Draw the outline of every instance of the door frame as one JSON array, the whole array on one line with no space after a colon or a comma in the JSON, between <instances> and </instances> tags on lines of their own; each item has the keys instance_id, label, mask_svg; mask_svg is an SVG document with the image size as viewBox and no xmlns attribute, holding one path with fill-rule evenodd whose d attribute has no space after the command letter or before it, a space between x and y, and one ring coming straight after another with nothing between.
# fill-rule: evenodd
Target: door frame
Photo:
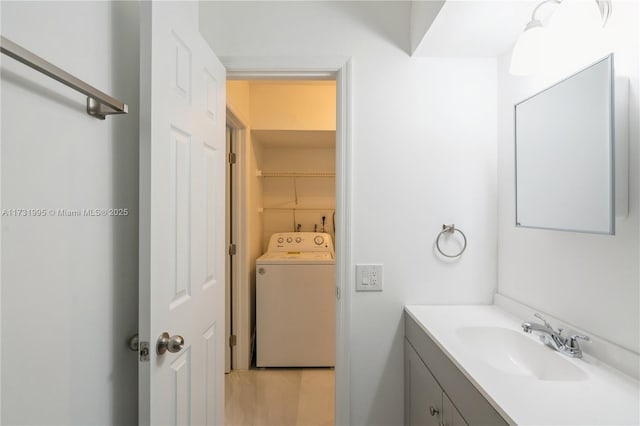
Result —
<instances>
[{"instance_id":1,"label":"door frame","mask_svg":"<svg viewBox=\"0 0 640 426\"><path fill-rule=\"evenodd\" d=\"M232 140L235 140L235 151L237 160L232 170L233 188L227 185L227 189L232 195L232 204L224 211L229 214L229 207L238 215L236 220L231 225L235 243L246 240L246 202L240 195L246 193L246 184L244 177L245 163L240 159L244 158L246 126L227 104L226 109L226 125L230 130ZM225 311L230 307L232 312L224 312L231 324L224 327L233 335L238 335L240 331L248 328L245 324L248 319L248 315L242 313L242 306L241 301L246 296L242 290L248 288L243 282L240 265L245 265L247 256L246 244L236 244L236 254L231 266L232 272L229 286L231 294L227 294L227 299L225 303ZM236 345L230 346L231 356L231 370L235 369L239 364L238 354L244 351L250 351L250 347L244 349L245 343L243 339L238 339ZM226 218L226 228L229 228L229 218ZM229 341L225 340L225 344L229 345Z\"/></svg>"},{"instance_id":2,"label":"door frame","mask_svg":"<svg viewBox=\"0 0 640 426\"><path fill-rule=\"evenodd\" d=\"M335 425L350 425L350 341L351 291L354 287L351 246L352 172L351 108L352 104L351 85L351 58L345 57L223 57L219 58L227 69L227 80L284 79L288 80L335 79L336 87L336 229L335 245L336 249L336 341L335 384Z\"/></svg>"}]
</instances>

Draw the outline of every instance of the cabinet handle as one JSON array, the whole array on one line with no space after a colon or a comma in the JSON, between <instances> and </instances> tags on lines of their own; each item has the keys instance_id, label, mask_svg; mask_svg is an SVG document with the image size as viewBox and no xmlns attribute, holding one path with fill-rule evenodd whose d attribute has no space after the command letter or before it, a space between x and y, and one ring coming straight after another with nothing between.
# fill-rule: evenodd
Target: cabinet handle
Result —
<instances>
[{"instance_id":1,"label":"cabinet handle","mask_svg":"<svg viewBox=\"0 0 640 426\"><path fill-rule=\"evenodd\" d=\"M433 406L429 406L429 412L431 416L435 416L439 414L439 409Z\"/></svg>"}]
</instances>

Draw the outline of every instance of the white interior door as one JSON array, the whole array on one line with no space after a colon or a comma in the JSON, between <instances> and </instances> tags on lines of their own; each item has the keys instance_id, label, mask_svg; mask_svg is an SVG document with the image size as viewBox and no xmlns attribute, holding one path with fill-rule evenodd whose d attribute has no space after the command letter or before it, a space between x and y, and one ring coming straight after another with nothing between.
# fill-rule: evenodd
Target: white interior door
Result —
<instances>
[{"instance_id":1,"label":"white interior door","mask_svg":"<svg viewBox=\"0 0 640 426\"><path fill-rule=\"evenodd\" d=\"M203 425L224 424L224 307L225 297L224 260L225 218L225 70L198 32L198 2L141 2L141 33L140 216L140 267L139 334L141 342L139 372L139 424ZM162 354L157 351L157 340L163 332L169 333L169 350ZM148 342L148 360L144 360L145 351L144 342ZM182 336L185 344L180 348L178 336Z\"/></svg>"}]
</instances>

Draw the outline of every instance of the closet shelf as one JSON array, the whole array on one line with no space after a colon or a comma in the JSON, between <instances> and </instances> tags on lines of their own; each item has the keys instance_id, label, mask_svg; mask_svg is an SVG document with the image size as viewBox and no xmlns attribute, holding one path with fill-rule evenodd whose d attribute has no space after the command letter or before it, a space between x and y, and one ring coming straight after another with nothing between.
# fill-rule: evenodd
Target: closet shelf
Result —
<instances>
[{"instance_id":1,"label":"closet shelf","mask_svg":"<svg viewBox=\"0 0 640 426\"><path fill-rule=\"evenodd\" d=\"M268 171L256 170L256 176L261 177L335 177L335 172L314 172L292 171Z\"/></svg>"}]
</instances>

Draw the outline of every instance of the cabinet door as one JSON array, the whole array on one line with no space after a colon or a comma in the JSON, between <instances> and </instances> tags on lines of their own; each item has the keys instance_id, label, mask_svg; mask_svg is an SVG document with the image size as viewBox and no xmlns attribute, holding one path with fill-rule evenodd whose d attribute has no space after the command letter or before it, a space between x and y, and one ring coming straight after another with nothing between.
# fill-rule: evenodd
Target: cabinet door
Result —
<instances>
[{"instance_id":1,"label":"cabinet door","mask_svg":"<svg viewBox=\"0 0 640 426\"><path fill-rule=\"evenodd\" d=\"M466 422L462 417L456 408L444 392L442 394L442 426L469 426Z\"/></svg>"},{"instance_id":2,"label":"cabinet door","mask_svg":"<svg viewBox=\"0 0 640 426\"><path fill-rule=\"evenodd\" d=\"M405 424L411 426L440 426L440 413L442 413L442 398L443 392L436 381L410 344L405 341Z\"/></svg>"}]
</instances>

